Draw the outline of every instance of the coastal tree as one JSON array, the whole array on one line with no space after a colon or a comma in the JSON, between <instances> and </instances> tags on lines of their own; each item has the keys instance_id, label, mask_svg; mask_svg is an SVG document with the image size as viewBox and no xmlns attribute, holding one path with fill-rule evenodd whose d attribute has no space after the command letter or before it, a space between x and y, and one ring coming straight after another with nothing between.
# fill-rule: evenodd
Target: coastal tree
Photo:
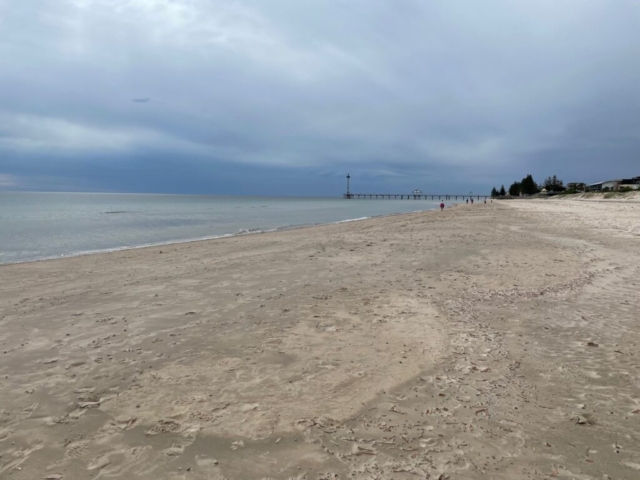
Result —
<instances>
[{"instance_id":1,"label":"coastal tree","mask_svg":"<svg viewBox=\"0 0 640 480\"><path fill-rule=\"evenodd\" d=\"M562 180L557 178L556 175L554 175L547 178L544 182L544 186L547 191L554 192L564 191L565 189L564 185Z\"/></svg>"},{"instance_id":2,"label":"coastal tree","mask_svg":"<svg viewBox=\"0 0 640 480\"><path fill-rule=\"evenodd\" d=\"M520 183L520 192L525 195L532 195L538 193L540 190L538 186L534 180L531 174L528 174Z\"/></svg>"},{"instance_id":3,"label":"coastal tree","mask_svg":"<svg viewBox=\"0 0 640 480\"><path fill-rule=\"evenodd\" d=\"M503 197L506 196L506 191L504 185L502 185L500 191L499 190L499 195Z\"/></svg>"},{"instance_id":4,"label":"coastal tree","mask_svg":"<svg viewBox=\"0 0 640 480\"><path fill-rule=\"evenodd\" d=\"M522 190L521 187L521 183L516 181L509 187L509 195L512 196L520 196Z\"/></svg>"},{"instance_id":5,"label":"coastal tree","mask_svg":"<svg viewBox=\"0 0 640 480\"><path fill-rule=\"evenodd\" d=\"M496 198L498 195L498 190L494 187L493 187L491 192L491 196L492 198Z\"/></svg>"}]
</instances>

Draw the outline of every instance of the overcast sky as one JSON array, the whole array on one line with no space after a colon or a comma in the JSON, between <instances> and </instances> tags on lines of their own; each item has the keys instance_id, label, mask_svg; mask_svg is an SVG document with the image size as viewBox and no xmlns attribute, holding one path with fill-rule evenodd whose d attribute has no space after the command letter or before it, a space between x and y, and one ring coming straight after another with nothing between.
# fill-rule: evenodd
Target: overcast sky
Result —
<instances>
[{"instance_id":1,"label":"overcast sky","mask_svg":"<svg viewBox=\"0 0 640 480\"><path fill-rule=\"evenodd\" d=\"M555 174L566 181L594 181L640 174L640 0L625 0L18 0L0 0L0 189L242 194L335 195L343 192L348 171L355 191L487 192L531 172L536 180Z\"/></svg>"}]
</instances>

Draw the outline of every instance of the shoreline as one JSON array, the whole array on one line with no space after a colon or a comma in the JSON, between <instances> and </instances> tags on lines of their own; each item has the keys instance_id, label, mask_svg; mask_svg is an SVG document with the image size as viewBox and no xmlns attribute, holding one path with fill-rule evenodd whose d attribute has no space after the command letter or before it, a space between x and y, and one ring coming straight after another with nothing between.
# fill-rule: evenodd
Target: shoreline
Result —
<instances>
[{"instance_id":1,"label":"shoreline","mask_svg":"<svg viewBox=\"0 0 640 480\"><path fill-rule=\"evenodd\" d=\"M255 235L264 234L323 226L367 220L379 218L391 217L399 215L408 215L416 213L421 213L438 209L434 207L423 210L418 210L411 212L396 213L390 214L341 220L333 222L312 224L294 225L280 227L264 230L258 229L218 235L214 236L154 243L134 246L128 246L105 249L84 251L70 254L38 258L29 260L23 260L12 262L0 263L0 268L6 265L16 265L39 262L53 261L87 256L121 252L125 251L176 245L210 241L249 235ZM450 206L456 206L456 204Z\"/></svg>"}]
</instances>

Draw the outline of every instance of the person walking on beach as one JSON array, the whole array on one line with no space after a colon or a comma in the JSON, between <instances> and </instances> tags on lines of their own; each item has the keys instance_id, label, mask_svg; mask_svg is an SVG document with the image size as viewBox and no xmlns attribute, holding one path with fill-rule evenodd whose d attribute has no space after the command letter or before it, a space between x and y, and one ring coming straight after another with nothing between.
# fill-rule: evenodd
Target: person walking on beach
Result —
<instances>
[{"instance_id":1,"label":"person walking on beach","mask_svg":"<svg viewBox=\"0 0 640 480\"><path fill-rule=\"evenodd\" d=\"M440 205L441 211L443 211L445 207L445 206L444 202L441 202Z\"/></svg>"},{"instance_id":2,"label":"person walking on beach","mask_svg":"<svg viewBox=\"0 0 640 480\"><path fill-rule=\"evenodd\" d=\"M468 204L469 203L469 199L466 199L466 203Z\"/></svg>"}]
</instances>

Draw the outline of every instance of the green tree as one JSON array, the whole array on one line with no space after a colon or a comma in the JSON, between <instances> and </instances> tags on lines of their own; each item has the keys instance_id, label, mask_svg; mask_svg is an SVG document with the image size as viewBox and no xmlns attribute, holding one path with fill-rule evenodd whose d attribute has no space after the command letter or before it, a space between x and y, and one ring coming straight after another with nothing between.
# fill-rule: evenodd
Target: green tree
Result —
<instances>
[{"instance_id":1,"label":"green tree","mask_svg":"<svg viewBox=\"0 0 640 480\"><path fill-rule=\"evenodd\" d=\"M520 182L520 190L522 194L527 195L532 195L538 193L540 190L538 186L534 180L531 174L529 174Z\"/></svg>"},{"instance_id":2,"label":"green tree","mask_svg":"<svg viewBox=\"0 0 640 480\"><path fill-rule=\"evenodd\" d=\"M516 181L509 188L509 195L514 196L518 196L520 195L522 191L522 187L521 183Z\"/></svg>"},{"instance_id":3,"label":"green tree","mask_svg":"<svg viewBox=\"0 0 640 480\"><path fill-rule=\"evenodd\" d=\"M562 180L558 179L556 175L554 175L547 178L544 182L544 186L548 191L553 192L558 192L566 190L564 186Z\"/></svg>"},{"instance_id":4,"label":"green tree","mask_svg":"<svg viewBox=\"0 0 640 480\"><path fill-rule=\"evenodd\" d=\"M496 188L494 187L493 187L491 192L491 196L492 198L496 198L498 196L498 192Z\"/></svg>"},{"instance_id":5,"label":"green tree","mask_svg":"<svg viewBox=\"0 0 640 480\"><path fill-rule=\"evenodd\" d=\"M506 195L506 191L504 185L502 185L500 190L499 192L500 196L504 197Z\"/></svg>"}]
</instances>

